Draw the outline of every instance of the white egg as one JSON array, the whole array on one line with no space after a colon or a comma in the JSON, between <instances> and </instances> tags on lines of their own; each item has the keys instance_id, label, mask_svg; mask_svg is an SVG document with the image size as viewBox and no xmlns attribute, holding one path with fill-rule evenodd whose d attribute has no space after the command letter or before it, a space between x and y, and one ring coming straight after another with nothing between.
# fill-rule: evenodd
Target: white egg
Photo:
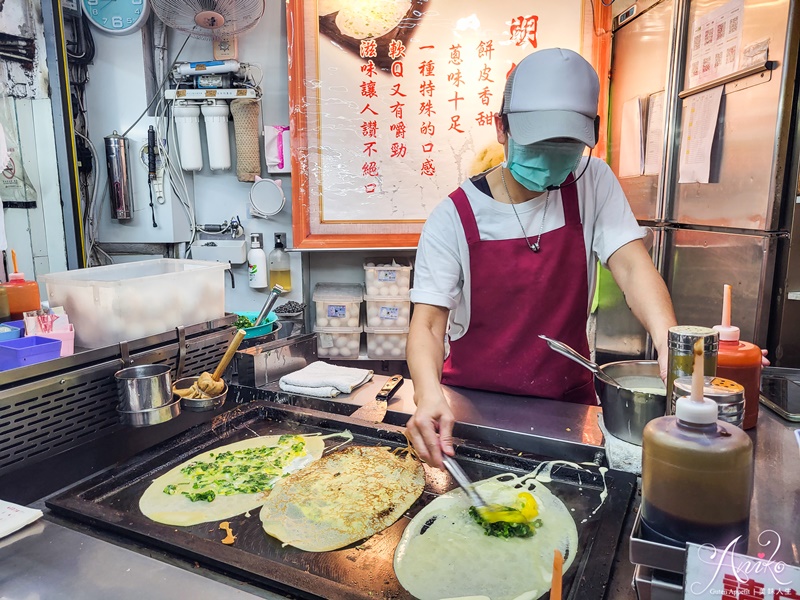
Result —
<instances>
[{"instance_id":1,"label":"white egg","mask_svg":"<svg viewBox=\"0 0 800 600\"><path fill-rule=\"evenodd\" d=\"M391 296L395 296L399 295L400 291L398 285L394 284L393 284L389 286L388 291L389 295Z\"/></svg>"},{"instance_id":2,"label":"white egg","mask_svg":"<svg viewBox=\"0 0 800 600\"><path fill-rule=\"evenodd\" d=\"M368 325L371 327L377 327L381 325L381 319L378 317L372 317L368 319Z\"/></svg>"},{"instance_id":3,"label":"white egg","mask_svg":"<svg viewBox=\"0 0 800 600\"><path fill-rule=\"evenodd\" d=\"M375 263L372 261L366 263L366 267L373 268L375 267Z\"/></svg>"},{"instance_id":4,"label":"white egg","mask_svg":"<svg viewBox=\"0 0 800 600\"><path fill-rule=\"evenodd\" d=\"M358 317L351 317L347 322L347 326L350 327L358 327L359 323L359 321Z\"/></svg>"},{"instance_id":5,"label":"white egg","mask_svg":"<svg viewBox=\"0 0 800 600\"><path fill-rule=\"evenodd\" d=\"M399 357L403 354L403 350L402 349L398 347L394 347L394 348L390 350L390 355L395 357Z\"/></svg>"},{"instance_id":6,"label":"white egg","mask_svg":"<svg viewBox=\"0 0 800 600\"><path fill-rule=\"evenodd\" d=\"M382 344L382 348L387 351L391 350L394 346L394 342L391 340L387 340Z\"/></svg>"},{"instance_id":7,"label":"white egg","mask_svg":"<svg viewBox=\"0 0 800 600\"><path fill-rule=\"evenodd\" d=\"M376 344L381 345L385 340L385 335L381 334L373 334L373 339Z\"/></svg>"},{"instance_id":8,"label":"white egg","mask_svg":"<svg viewBox=\"0 0 800 600\"><path fill-rule=\"evenodd\" d=\"M351 349L347 347L344 347L339 350L340 354L340 356L345 357L351 357L353 353Z\"/></svg>"},{"instance_id":9,"label":"white egg","mask_svg":"<svg viewBox=\"0 0 800 600\"><path fill-rule=\"evenodd\" d=\"M380 311L379 312L379 307L371 303L370 304L372 305L368 308L367 312L367 316L370 317L378 316Z\"/></svg>"},{"instance_id":10,"label":"white egg","mask_svg":"<svg viewBox=\"0 0 800 600\"><path fill-rule=\"evenodd\" d=\"M343 321L339 318L334 317L329 319L329 326L332 327L337 327L341 326L341 321Z\"/></svg>"},{"instance_id":11,"label":"white egg","mask_svg":"<svg viewBox=\"0 0 800 600\"><path fill-rule=\"evenodd\" d=\"M400 309L399 314L408 318L410 315L410 305L407 303Z\"/></svg>"},{"instance_id":12,"label":"white egg","mask_svg":"<svg viewBox=\"0 0 800 600\"><path fill-rule=\"evenodd\" d=\"M325 327L329 326L329 320L326 318L317 316L316 323L318 327Z\"/></svg>"},{"instance_id":13,"label":"white egg","mask_svg":"<svg viewBox=\"0 0 800 600\"><path fill-rule=\"evenodd\" d=\"M326 308L323 303L318 302L316 305L316 315L318 319L326 317Z\"/></svg>"},{"instance_id":14,"label":"white egg","mask_svg":"<svg viewBox=\"0 0 800 600\"><path fill-rule=\"evenodd\" d=\"M335 347L329 349L329 356L334 357L339 356L340 352L340 349Z\"/></svg>"},{"instance_id":15,"label":"white egg","mask_svg":"<svg viewBox=\"0 0 800 600\"><path fill-rule=\"evenodd\" d=\"M398 276L397 281L397 285L402 288L403 287L408 287L410 283L410 278L408 274L404 273L403 273L399 275Z\"/></svg>"},{"instance_id":16,"label":"white egg","mask_svg":"<svg viewBox=\"0 0 800 600\"><path fill-rule=\"evenodd\" d=\"M377 357L383 357L385 353L382 347L375 347L372 352L372 356L373 355Z\"/></svg>"},{"instance_id":17,"label":"white egg","mask_svg":"<svg viewBox=\"0 0 800 600\"><path fill-rule=\"evenodd\" d=\"M379 289L377 286L371 285L367 287L367 294L370 296L375 296L379 293Z\"/></svg>"},{"instance_id":18,"label":"white egg","mask_svg":"<svg viewBox=\"0 0 800 600\"><path fill-rule=\"evenodd\" d=\"M382 285L379 290L379 294L382 296L387 296L389 292L389 286L387 285Z\"/></svg>"},{"instance_id":19,"label":"white egg","mask_svg":"<svg viewBox=\"0 0 800 600\"><path fill-rule=\"evenodd\" d=\"M408 318L403 316L399 316L394 322L395 325L399 327L405 327L408 323Z\"/></svg>"},{"instance_id":20,"label":"white egg","mask_svg":"<svg viewBox=\"0 0 800 600\"><path fill-rule=\"evenodd\" d=\"M355 339L351 339L346 346L352 350L358 350L360 345L359 339L357 338L353 338Z\"/></svg>"},{"instance_id":21,"label":"white egg","mask_svg":"<svg viewBox=\"0 0 800 600\"><path fill-rule=\"evenodd\" d=\"M327 348L324 348L320 346L318 346L318 356L328 356L329 353Z\"/></svg>"}]
</instances>

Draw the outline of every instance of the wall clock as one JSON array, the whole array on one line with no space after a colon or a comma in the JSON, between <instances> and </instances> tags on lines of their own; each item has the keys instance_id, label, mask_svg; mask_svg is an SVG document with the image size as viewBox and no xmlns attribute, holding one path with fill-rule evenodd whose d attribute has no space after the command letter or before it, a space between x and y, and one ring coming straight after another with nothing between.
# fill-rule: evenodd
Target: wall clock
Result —
<instances>
[{"instance_id":1,"label":"wall clock","mask_svg":"<svg viewBox=\"0 0 800 600\"><path fill-rule=\"evenodd\" d=\"M81 0L82 9L92 25L110 34L121 35L132 33L140 29L147 20L150 10L149 0Z\"/></svg>"}]
</instances>

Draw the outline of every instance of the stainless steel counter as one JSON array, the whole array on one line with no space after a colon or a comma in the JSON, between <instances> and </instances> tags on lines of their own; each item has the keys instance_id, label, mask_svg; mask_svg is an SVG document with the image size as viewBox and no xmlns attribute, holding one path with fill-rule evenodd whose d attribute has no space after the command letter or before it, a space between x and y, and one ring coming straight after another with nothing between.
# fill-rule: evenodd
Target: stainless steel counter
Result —
<instances>
[{"instance_id":1,"label":"stainless steel counter","mask_svg":"<svg viewBox=\"0 0 800 600\"><path fill-rule=\"evenodd\" d=\"M53 522L41 521L31 527L42 527L33 535L25 535L25 531L0 541L0 597L11 599L36 597L57 598L139 598L145 588L150 598L185 597L280 598L270 592L246 586L234 578L200 569L195 572L178 561L130 541L92 530L76 531ZM564 439L582 451L601 451L602 435L597 425L598 408L449 388L445 392L463 432L480 435L492 432L513 432L515 442L536 446L551 438ZM800 452L794 437L795 427L762 407L758 428L752 434L756 449L755 491L751 519L751 553L757 552L757 535L765 529L776 530L784 542L774 560L800 565L800 525L797 520L800 509L800 471L797 467ZM607 596L611 600L632 600L637 597L631 586L633 569L628 560L627 538L632 522L632 514L627 518ZM401 425L414 410L412 382L406 381L389 404L388 421ZM373 381L353 394L334 399L331 404L358 406L371 402L387 377L376 376Z\"/></svg>"}]
</instances>

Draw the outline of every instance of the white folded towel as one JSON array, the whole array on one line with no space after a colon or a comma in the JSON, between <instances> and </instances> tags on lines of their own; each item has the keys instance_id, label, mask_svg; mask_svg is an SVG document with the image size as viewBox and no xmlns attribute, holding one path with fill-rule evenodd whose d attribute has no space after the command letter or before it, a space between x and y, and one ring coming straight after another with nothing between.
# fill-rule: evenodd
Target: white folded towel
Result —
<instances>
[{"instance_id":1,"label":"white folded towel","mask_svg":"<svg viewBox=\"0 0 800 600\"><path fill-rule=\"evenodd\" d=\"M348 394L358 387L371 380L374 371L365 369L337 366L321 361L317 361L299 370L282 376L279 381L280 388L284 391L302 395L329 398L335 397L342 393Z\"/></svg>"}]
</instances>

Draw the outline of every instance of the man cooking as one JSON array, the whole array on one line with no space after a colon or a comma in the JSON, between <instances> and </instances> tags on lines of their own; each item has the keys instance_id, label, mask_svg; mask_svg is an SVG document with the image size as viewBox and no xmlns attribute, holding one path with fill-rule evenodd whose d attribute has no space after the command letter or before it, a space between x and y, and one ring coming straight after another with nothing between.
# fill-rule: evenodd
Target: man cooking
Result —
<instances>
[{"instance_id":1,"label":"man cooking","mask_svg":"<svg viewBox=\"0 0 800 600\"><path fill-rule=\"evenodd\" d=\"M600 120L598 114L599 79L591 65L577 53L563 49L543 49L524 58L508 76L500 113L494 117L498 141L505 148L505 162L467 181L434 209L424 226L418 247L411 299L415 304L408 341L407 360L414 385L417 409L407 425L412 442L423 460L441 468L441 453L453 454L451 436L454 419L440 384L596 405L591 372L549 349L540 334L562 341L586 356L590 355L586 333L587 316L595 284L597 259L609 268L633 313L652 336L663 377L666 373L668 328L677 324L669 294L643 243L644 231L638 224L613 172L601 159L582 156L597 143Z\"/></svg>"}]
</instances>

